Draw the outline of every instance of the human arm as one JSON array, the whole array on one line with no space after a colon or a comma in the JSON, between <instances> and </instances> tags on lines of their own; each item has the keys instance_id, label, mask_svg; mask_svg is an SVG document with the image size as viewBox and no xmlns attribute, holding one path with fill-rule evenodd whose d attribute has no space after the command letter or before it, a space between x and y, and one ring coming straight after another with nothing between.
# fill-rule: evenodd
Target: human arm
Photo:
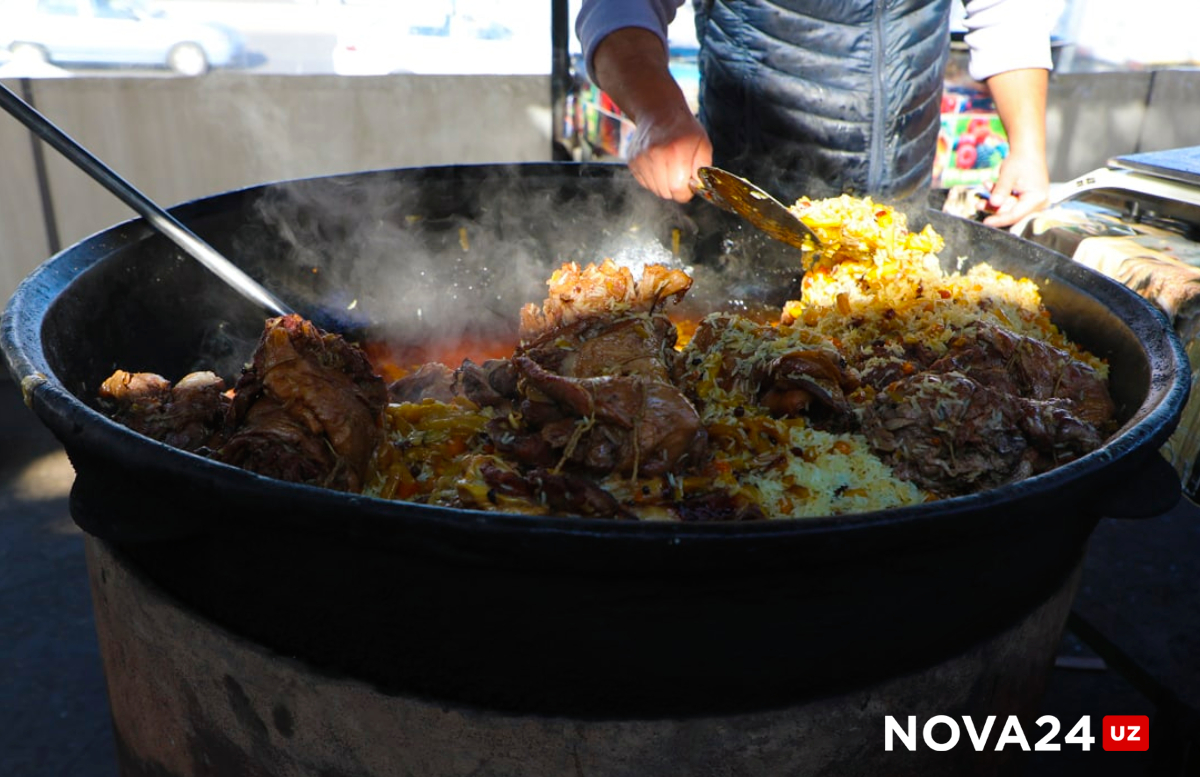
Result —
<instances>
[{"instance_id":1,"label":"human arm","mask_svg":"<svg viewBox=\"0 0 1200 777\"><path fill-rule=\"evenodd\" d=\"M970 72L975 79L986 82L1009 140L1009 152L1002 163L992 190L990 214L983 223L997 227L1009 226L1047 205L1049 200L1049 177L1046 159L1046 99L1050 58L1050 34L1053 23L1042 0L967 0L966 5L966 40L971 52Z\"/></svg>"},{"instance_id":2,"label":"human arm","mask_svg":"<svg viewBox=\"0 0 1200 777\"><path fill-rule=\"evenodd\" d=\"M1002 162L991 191L990 208L995 211L984 219L984 224L997 227L1008 227L1049 204L1049 181L1045 144L1045 113L1048 73L1045 69L1029 68L1004 72L988 78L987 83L1008 138L1009 152Z\"/></svg>"},{"instance_id":3,"label":"human arm","mask_svg":"<svg viewBox=\"0 0 1200 777\"><path fill-rule=\"evenodd\" d=\"M666 28L681 0L588 0L581 10L577 29L593 81L606 92L636 126L627 154L630 171L640 183L658 196L683 202L693 197L689 184L698 167L712 164L712 147L707 134L692 112L681 89L669 73Z\"/></svg>"},{"instance_id":4,"label":"human arm","mask_svg":"<svg viewBox=\"0 0 1200 777\"><path fill-rule=\"evenodd\" d=\"M599 44L593 59L593 67L598 84L634 123L635 129L627 154L629 169L644 187L663 198L686 202L693 196L689 184L698 168L712 163L712 147L707 134L692 112L680 88L669 72L666 48L654 34L640 28L623 28L612 33Z\"/></svg>"}]
</instances>

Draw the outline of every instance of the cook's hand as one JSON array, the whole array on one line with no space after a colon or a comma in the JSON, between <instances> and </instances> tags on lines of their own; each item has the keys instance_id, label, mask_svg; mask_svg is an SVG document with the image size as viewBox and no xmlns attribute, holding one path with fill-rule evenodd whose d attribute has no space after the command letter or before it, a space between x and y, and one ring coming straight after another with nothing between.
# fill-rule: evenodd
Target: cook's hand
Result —
<instances>
[{"instance_id":1,"label":"cook's hand","mask_svg":"<svg viewBox=\"0 0 1200 777\"><path fill-rule=\"evenodd\" d=\"M712 165L712 145L703 127L686 106L677 106L659 114L644 114L639 118L628 152L628 165L635 178L644 187L662 198L686 203L694 194L689 185L699 167Z\"/></svg>"},{"instance_id":2,"label":"cook's hand","mask_svg":"<svg viewBox=\"0 0 1200 777\"><path fill-rule=\"evenodd\" d=\"M1004 159L999 169L997 180L992 186L987 211L992 214L983 219L983 224L995 227L1009 227L1027 216L1046 207L1049 202L1049 179L1047 167L1043 155L1022 155L1014 153Z\"/></svg>"}]
</instances>

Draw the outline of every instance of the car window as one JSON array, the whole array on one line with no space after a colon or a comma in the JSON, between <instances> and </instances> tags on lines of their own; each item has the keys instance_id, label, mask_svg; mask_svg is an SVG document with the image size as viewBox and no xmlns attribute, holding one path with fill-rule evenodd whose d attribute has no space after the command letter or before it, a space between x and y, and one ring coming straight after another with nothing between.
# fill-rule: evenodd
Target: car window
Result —
<instances>
[{"instance_id":1,"label":"car window","mask_svg":"<svg viewBox=\"0 0 1200 777\"><path fill-rule=\"evenodd\" d=\"M78 15L78 5L77 0L39 0L37 7L38 12L46 15L67 16L74 16Z\"/></svg>"},{"instance_id":2,"label":"car window","mask_svg":"<svg viewBox=\"0 0 1200 777\"><path fill-rule=\"evenodd\" d=\"M110 19L137 19L138 15L129 7L129 4L120 0L95 0L94 8L96 17Z\"/></svg>"}]
</instances>

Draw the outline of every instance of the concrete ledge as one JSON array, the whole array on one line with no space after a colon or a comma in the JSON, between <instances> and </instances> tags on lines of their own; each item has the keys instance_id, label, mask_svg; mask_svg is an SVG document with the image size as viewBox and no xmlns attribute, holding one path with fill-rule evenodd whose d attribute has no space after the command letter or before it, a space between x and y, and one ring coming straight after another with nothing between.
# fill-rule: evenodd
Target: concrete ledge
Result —
<instances>
[{"instance_id":1,"label":"concrete ledge","mask_svg":"<svg viewBox=\"0 0 1200 777\"><path fill-rule=\"evenodd\" d=\"M550 76L390 76L346 78L334 76L268 76L219 71L203 78L81 78L28 80L35 107L114 170L164 206L264 182L372 169L428 165L548 161L551 157L552 129ZM6 301L22 278L52 253L41 204L42 187L33 165L30 135L19 123L6 117L0 122L0 300ZM133 212L49 147L44 147L48 188L59 244L65 246L134 216ZM19 91L22 84L8 80L7 86Z\"/></svg>"}]
</instances>

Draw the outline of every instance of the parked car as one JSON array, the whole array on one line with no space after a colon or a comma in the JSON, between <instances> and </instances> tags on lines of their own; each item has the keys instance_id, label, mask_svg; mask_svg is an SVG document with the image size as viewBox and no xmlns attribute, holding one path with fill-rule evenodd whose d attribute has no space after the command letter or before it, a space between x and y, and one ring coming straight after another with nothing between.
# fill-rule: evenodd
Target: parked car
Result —
<instances>
[{"instance_id":1,"label":"parked car","mask_svg":"<svg viewBox=\"0 0 1200 777\"><path fill-rule=\"evenodd\" d=\"M479 17L456 11L454 5L427 1L418 4L378 7L357 3L348 7L348 12L342 19L331 55L334 72L340 75L383 75L392 73L435 74L546 73L550 63L550 49L541 50L538 41L531 42L506 24L489 17Z\"/></svg>"},{"instance_id":2,"label":"parked car","mask_svg":"<svg viewBox=\"0 0 1200 777\"><path fill-rule=\"evenodd\" d=\"M1 3L0 47L6 48L14 58L37 59L61 65L147 66L166 67L182 75L194 76L206 73L211 68L235 65L244 60L244 43L240 34L234 30L212 23L174 18L137 0L10 0Z\"/></svg>"}]
</instances>

